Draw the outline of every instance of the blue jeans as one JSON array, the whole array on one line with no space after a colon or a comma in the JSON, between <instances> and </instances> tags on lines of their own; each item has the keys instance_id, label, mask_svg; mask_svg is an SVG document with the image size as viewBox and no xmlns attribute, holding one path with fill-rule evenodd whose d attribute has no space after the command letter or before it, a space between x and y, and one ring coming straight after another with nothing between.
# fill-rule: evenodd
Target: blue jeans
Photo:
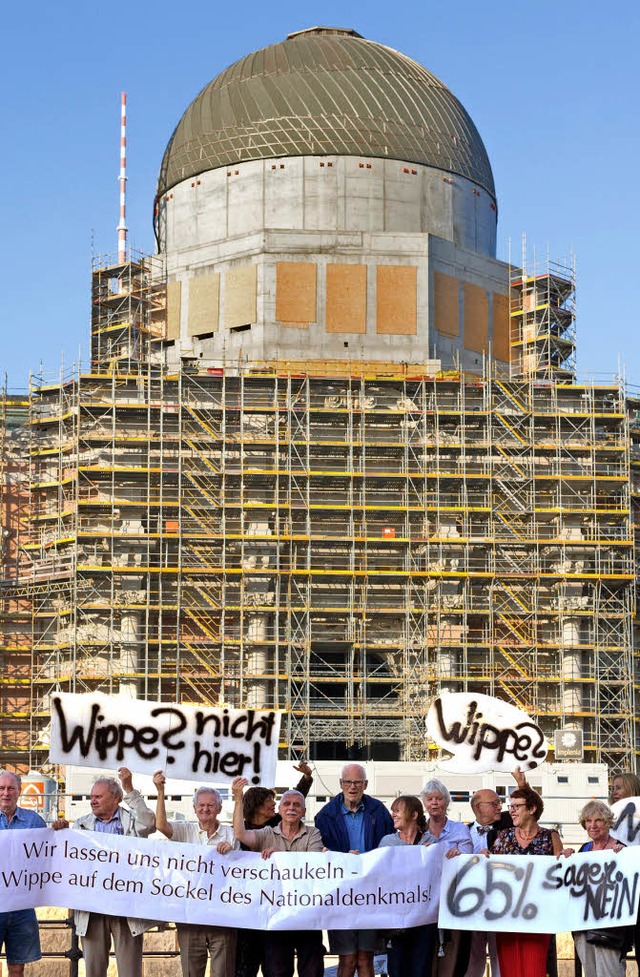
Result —
<instances>
[{"instance_id":1,"label":"blue jeans","mask_svg":"<svg viewBox=\"0 0 640 977\"><path fill-rule=\"evenodd\" d=\"M32 908L23 910L0 913L0 948L5 945L7 964L21 965L41 960L41 954L38 925L35 912Z\"/></svg>"}]
</instances>

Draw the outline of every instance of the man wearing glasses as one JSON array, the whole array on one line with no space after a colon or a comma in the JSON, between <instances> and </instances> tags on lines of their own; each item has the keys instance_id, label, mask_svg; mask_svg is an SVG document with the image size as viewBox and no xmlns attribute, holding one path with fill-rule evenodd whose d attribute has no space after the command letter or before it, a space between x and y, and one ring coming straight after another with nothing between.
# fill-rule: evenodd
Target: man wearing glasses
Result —
<instances>
[{"instance_id":1,"label":"man wearing glasses","mask_svg":"<svg viewBox=\"0 0 640 977\"><path fill-rule=\"evenodd\" d=\"M315 824L320 831L325 848L334 851L349 853L363 853L377 848L382 837L394 832L393 819L383 803L365 793L368 783L365 769L358 764L348 764L343 768L340 781L341 792L324 806L316 815ZM331 952L338 955L338 977L353 977L357 969L358 977L374 977L373 959L376 948L377 930L335 930L329 932L329 937Z\"/></svg>"}]
</instances>

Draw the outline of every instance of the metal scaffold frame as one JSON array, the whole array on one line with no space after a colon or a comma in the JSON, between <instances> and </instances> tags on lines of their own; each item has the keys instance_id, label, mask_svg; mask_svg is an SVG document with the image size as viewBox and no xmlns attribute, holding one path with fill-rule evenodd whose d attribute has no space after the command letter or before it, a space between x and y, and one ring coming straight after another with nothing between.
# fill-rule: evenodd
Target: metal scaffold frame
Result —
<instances>
[{"instance_id":1,"label":"metal scaffold frame","mask_svg":"<svg viewBox=\"0 0 640 977\"><path fill-rule=\"evenodd\" d=\"M561 382L570 382L575 375L576 332L575 327L575 262L573 258L568 263L557 263L548 259L544 262L536 261L535 253L532 268L527 266L526 249L523 245L523 268L513 268L510 273L510 374L512 378L535 376Z\"/></svg>"},{"instance_id":2,"label":"metal scaffold frame","mask_svg":"<svg viewBox=\"0 0 640 977\"><path fill-rule=\"evenodd\" d=\"M512 379L454 373L427 375L418 364L239 363L169 373L162 368L161 289L137 287L148 272L135 262L95 270L92 370L32 384L27 419L29 506L23 564L12 596L25 595L31 620L31 751L44 749L50 696L57 689L110 691L149 699L285 709L281 750L288 756L424 759L431 755L423 726L431 695L443 690L484 692L506 698L533 715L548 735L565 726L583 730L587 759L622 767L634 764L635 736L631 618L634 607L634 558L631 520L629 429L623 393L616 384L582 386L536 375ZM126 301L111 300L123 281Z\"/></svg>"},{"instance_id":3,"label":"metal scaffold frame","mask_svg":"<svg viewBox=\"0 0 640 977\"><path fill-rule=\"evenodd\" d=\"M27 439L28 395L8 395L5 385L0 393L0 563L2 570L0 585L0 649L2 664L0 671L0 765L16 767L28 760L29 742L29 710L31 679L31 608L29 599L19 590L19 571L23 557L22 550L29 506L29 482L23 461Z\"/></svg>"}]
</instances>

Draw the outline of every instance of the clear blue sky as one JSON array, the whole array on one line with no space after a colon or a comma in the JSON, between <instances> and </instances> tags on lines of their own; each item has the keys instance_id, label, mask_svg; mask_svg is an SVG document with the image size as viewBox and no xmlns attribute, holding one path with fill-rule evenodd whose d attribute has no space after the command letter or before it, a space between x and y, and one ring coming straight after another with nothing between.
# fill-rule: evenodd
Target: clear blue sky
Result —
<instances>
[{"instance_id":1,"label":"clear blue sky","mask_svg":"<svg viewBox=\"0 0 640 977\"><path fill-rule=\"evenodd\" d=\"M402 4L276 0L276 4L199 2L184 4L142 0L106 5L90 0L35 1L26 6L14 2L3 6L3 49L0 70L2 108L0 282L1 375L8 374L10 390L25 389L30 370L55 371L88 352L91 246L100 253L115 251L118 216L119 91L128 93L128 220L130 244L143 251L153 250L152 208L157 172L167 140L190 101L220 70L248 52L280 40L289 32L318 24L351 27L418 60L450 86L472 116L486 144L493 167L499 203L498 257L508 257L509 238L518 257L525 232L529 250L561 260L573 248L578 270L578 373L603 380L617 372L620 361L630 383L640 385L640 345L637 337L640 224L638 75L640 8L635 1L590 5L571 0L471 2Z\"/></svg>"}]
</instances>

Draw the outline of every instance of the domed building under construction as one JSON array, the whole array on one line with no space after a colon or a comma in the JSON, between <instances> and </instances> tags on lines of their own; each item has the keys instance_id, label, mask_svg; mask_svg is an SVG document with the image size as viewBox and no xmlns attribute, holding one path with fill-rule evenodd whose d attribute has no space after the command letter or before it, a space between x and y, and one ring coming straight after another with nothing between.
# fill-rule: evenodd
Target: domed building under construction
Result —
<instances>
[{"instance_id":1,"label":"domed building under construction","mask_svg":"<svg viewBox=\"0 0 640 977\"><path fill-rule=\"evenodd\" d=\"M620 385L586 386L575 383L574 276L570 266L512 267L496 259L497 198L486 148L466 110L444 85L414 60L349 30L315 27L243 58L216 77L190 104L169 141L160 169L154 215L158 254L140 258L125 253L93 270L90 368L33 387L24 402L4 396L4 653L13 677L5 679L1 753L6 762L40 764L53 690L104 691L157 700L276 708L284 711L282 757L422 760L431 756L424 721L432 696L442 690L483 692L509 700L534 716L547 734L577 732L587 760L635 769L633 620L634 584L629 417Z\"/></svg>"}]
</instances>

